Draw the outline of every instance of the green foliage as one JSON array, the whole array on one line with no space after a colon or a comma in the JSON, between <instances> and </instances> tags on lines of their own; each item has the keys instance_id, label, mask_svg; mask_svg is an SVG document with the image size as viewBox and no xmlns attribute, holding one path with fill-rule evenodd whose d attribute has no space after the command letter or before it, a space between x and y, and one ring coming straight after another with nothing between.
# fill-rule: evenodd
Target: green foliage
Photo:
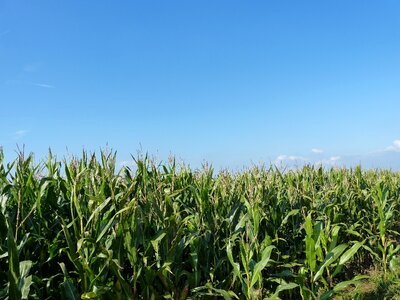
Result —
<instances>
[{"instance_id":1,"label":"green foliage","mask_svg":"<svg viewBox=\"0 0 400 300\"><path fill-rule=\"evenodd\" d=\"M200 170L193 170L172 160L165 164L157 164L146 156L137 158L131 167L116 168L116 153L102 152L99 157L83 152L81 157L58 162L50 152L47 161L35 165L32 155L25 157L22 152L14 162L6 164L0 152L0 299L272 299L324 299L354 297L360 299L369 293L359 292L364 286L376 286L371 295L395 295L394 289L399 286L400 263L398 242L400 186L400 174L388 171L363 171L359 169L325 169L308 166L298 170L282 172L275 168L258 167L238 173L221 172L217 174L208 165ZM378 283L365 272L375 266L382 274Z\"/></svg>"}]
</instances>

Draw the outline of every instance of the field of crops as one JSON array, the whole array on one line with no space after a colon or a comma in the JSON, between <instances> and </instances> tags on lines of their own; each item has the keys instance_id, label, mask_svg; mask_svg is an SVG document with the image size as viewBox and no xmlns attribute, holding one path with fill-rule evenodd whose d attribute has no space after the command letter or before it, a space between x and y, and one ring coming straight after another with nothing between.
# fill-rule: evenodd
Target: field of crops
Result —
<instances>
[{"instance_id":1,"label":"field of crops","mask_svg":"<svg viewBox=\"0 0 400 300\"><path fill-rule=\"evenodd\" d=\"M188 299L378 299L398 297L400 287L399 228L400 174L389 171L365 171L360 168L327 170L317 167L307 166L297 171L280 171L273 167L255 167L238 173L224 172L215 173L209 166L196 171L172 161L159 165L144 157L136 160L132 167L118 168L115 155L104 152L97 157L83 153L80 158L58 161L50 155L47 161L35 164L32 157L21 154L13 163L6 163L0 154L0 299Z\"/></svg>"}]
</instances>

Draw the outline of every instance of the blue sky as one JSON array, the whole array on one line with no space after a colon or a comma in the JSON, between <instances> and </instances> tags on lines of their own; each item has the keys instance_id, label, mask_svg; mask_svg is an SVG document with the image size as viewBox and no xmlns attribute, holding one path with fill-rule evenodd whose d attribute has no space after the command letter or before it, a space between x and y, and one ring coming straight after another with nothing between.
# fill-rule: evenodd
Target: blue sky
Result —
<instances>
[{"instance_id":1,"label":"blue sky","mask_svg":"<svg viewBox=\"0 0 400 300\"><path fill-rule=\"evenodd\" d=\"M361 163L366 166L400 168L400 2L396 0L380 1L198 1L36 1L4 0L0 3L0 142L7 157L14 158L17 145L23 145L39 159L45 156L49 147L60 157L68 153L79 154L82 149L95 150L107 146L117 150L120 162L128 161L140 149L164 161L171 154L196 167L206 160L218 167L236 168L257 163L291 164L309 162L321 162L327 165Z\"/></svg>"}]
</instances>

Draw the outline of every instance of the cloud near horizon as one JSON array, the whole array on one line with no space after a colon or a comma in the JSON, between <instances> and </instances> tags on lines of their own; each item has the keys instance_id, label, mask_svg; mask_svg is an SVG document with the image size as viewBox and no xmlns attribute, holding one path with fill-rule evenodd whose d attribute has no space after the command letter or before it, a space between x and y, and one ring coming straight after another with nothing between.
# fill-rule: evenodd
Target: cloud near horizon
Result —
<instances>
[{"instance_id":1,"label":"cloud near horizon","mask_svg":"<svg viewBox=\"0 0 400 300\"><path fill-rule=\"evenodd\" d=\"M327 159L322 160L317 162L316 164L318 165L329 166L334 166L338 165L341 159L341 157L339 156L332 156Z\"/></svg>"},{"instance_id":2,"label":"cloud near horizon","mask_svg":"<svg viewBox=\"0 0 400 300\"><path fill-rule=\"evenodd\" d=\"M293 165L298 166L299 164L302 165L308 163L308 159L304 157L300 156L290 155L281 154L283 155L279 155L275 160L275 164L278 165Z\"/></svg>"},{"instance_id":3,"label":"cloud near horizon","mask_svg":"<svg viewBox=\"0 0 400 300\"><path fill-rule=\"evenodd\" d=\"M385 150L387 151L391 151L400 152L400 139L398 139L393 141L392 145L388 146Z\"/></svg>"},{"instance_id":4,"label":"cloud near horizon","mask_svg":"<svg viewBox=\"0 0 400 300\"><path fill-rule=\"evenodd\" d=\"M311 151L316 154L320 154L324 152L322 149L314 148L312 148Z\"/></svg>"},{"instance_id":5,"label":"cloud near horizon","mask_svg":"<svg viewBox=\"0 0 400 300\"><path fill-rule=\"evenodd\" d=\"M373 152L355 155L336 155L323 157L322 152L316 151L321 149L313 148L310 152L321 155L306 157L295 155L279 155L275 160L275 164L282 166L298 168L307 164L318 165L329 167L353 167L357 165L360 165L366 168L387 168L396 170L400 170L400 139L395 139L392 144L382 150L378 150Z\"/></svg>"}]
</instances>

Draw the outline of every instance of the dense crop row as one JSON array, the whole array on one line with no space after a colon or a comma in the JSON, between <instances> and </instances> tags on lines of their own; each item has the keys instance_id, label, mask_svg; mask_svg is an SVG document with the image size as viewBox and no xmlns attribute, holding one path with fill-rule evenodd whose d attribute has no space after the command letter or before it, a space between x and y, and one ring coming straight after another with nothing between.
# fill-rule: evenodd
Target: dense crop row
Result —
<instances>
[{"instance_id":1,"label":"dense crop row","mask_svg":"<svg viewBox=\"0 0 400 300\"><path fill-rule=\"evenodd\" d=\"M48 161L37 165L32 162L32 157L20 155L12 164L6 164L0 154L0 299L59 299L60 295L67 299L328 299L341 294L353 298L374 297L381 293L393 296L391 286L396 282L400 264L398 257L400 174L388 171L363 171L359 168L325 170L315 167L305 167L301 170L281 172L274 168L256 168L238 173L221 172L216 174L208 167L195 171L172 162L158 166L146 158L138 159L133 167L116 170L115 155L102 153L100 159L84 153L82 158L59 162L50 155ZM379 276L380 281L375 280L372 276Z\"/></svg>"}]
</instances>

